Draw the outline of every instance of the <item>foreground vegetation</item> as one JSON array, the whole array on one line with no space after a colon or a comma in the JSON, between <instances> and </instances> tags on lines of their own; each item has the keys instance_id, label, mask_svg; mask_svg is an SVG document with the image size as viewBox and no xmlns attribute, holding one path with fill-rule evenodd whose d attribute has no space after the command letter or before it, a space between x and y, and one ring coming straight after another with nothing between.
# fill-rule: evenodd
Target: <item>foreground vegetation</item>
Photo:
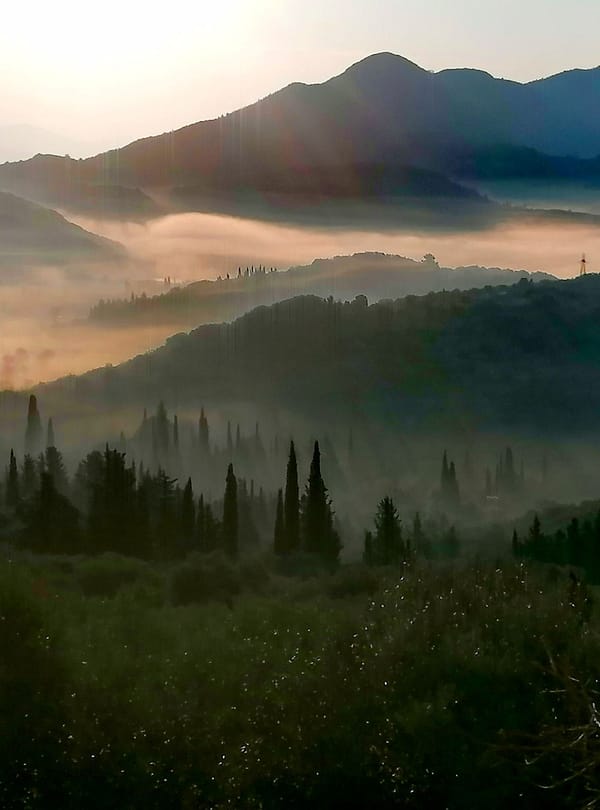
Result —
<instances>
[{"instance_id":1,"label":"foreground vegetation","mask_svg":"<svg viewBox=\"0 0 600 810\"><path fill-rule=\"evenodd\" d=\"M310 571L310 560L263 557L232 561L218 554L191 555L187 559L162 565L111 555L95 557L42 557L6 549L0 567L0 721L0 804L4 807L106 808L315 807L579 807L600 797L595 765L600 752L594 704L600 637L592 593L562 570L523 562L496 567L426 562L382 569L358 565L341 567L334 575Z\"/></svg>"}]
</instances>

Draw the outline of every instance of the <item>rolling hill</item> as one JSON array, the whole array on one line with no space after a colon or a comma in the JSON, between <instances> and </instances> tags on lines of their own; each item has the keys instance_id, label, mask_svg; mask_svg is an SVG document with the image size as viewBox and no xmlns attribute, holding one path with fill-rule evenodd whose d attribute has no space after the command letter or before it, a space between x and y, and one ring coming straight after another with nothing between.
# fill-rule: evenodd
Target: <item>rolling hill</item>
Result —
<instances>
[{"instance_id":1,"label":"rolling hill","mask_svg":"<svg viewBox=\"0 0 600 810\"><path fill-rule=\"evenodd\" d=\"M525 279L514 285L414 296L369 305L362 296L347 304L304 295L267 307L259 307L232 323L201 326L190 333L174 335L163 347L125 363L37 387L36 391L47 412L57 416L66 432L69 423L76 423L79 435L106 437L106 426L99 426L103 414L116 426L126 413L138 413L164 399L170 408L199 410L200 404L222 413L235 409L274 420L276 414L342 430L352 424L367 423L396 432L465 436L477 431L495 431L550 440L561 436L597 438L599 432L600 395L600 275L535 284ZM13 412L17 427L23 421L25 394L4 393L0 399L7 426Z\"/></svg>"},{"instance_id":2,"label":"rolling hill","mask_svg":"<svg viewBox=\"0 0 600 810\"><path fill-rule=\"evenodd\" d=\"M246 268L239 268L240 275L229 279L198 281L157 296L101 302L91 310L90 317L91 322L125 326L160 322L188 328L207 322L231 320L259 305L269 305L297 295L333 296L337 299L351 299L362 294L373 300L425 294L431 292L515 283L523 278L539 281L553 279L547 274L496 268L473 267L441 268L431 255L418 262L404 257L377 253L365 253L314 261L311 265L291 268L283 272L272 272L267 268L254 268L246 275Z\"/></svg>"},{"instance_id":3,"label":"rolling hill","mask_svg":"<svg viewBox=\"0 0 600 810\"><path fill-rule=\"evenodd\" d=\"M0 264L5 278L11 270L18 271L22 268L34 266L63 266L76 264L124 260L126 255L123 248L117 243L89 232L67 220L57 212L7 193L0 192Z\"/></svg>"}]
</instances>

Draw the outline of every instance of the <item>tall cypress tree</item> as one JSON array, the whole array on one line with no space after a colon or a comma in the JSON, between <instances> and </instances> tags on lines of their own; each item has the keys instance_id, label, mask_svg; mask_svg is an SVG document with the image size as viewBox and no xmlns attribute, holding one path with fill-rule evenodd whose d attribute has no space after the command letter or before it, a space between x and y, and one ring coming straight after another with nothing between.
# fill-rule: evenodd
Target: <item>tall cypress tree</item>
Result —
<instances>
[{"instance_id":1,"label":"tall cypress tree","mask_svg":"<svg viewBox=\"0 0 600 810\"><path fill-rule=\"evenodd\" d=\"M26 433L25 434L25 452L31 455L36 456L42 449L42 444L43 434L41 420L37 405L37 399L35 395L31 395L29 399L28 408Z\"/></svg>"},{"instance_id":2,"label":"tall cypress tree","mask_svg":"<svg viewBox=\"0 0 600 810\"><path fill-rule=\"evenodd\" d=\"M289 457L287 465L284 508L284 526L286 538L286 546L288 551L293 552L297 551L300 546L300 508L297 461L293 439L290 443Z\"/></svg>"},{"instance_id":3,"label":"tall cypress tree","mask_svg":"<svg viewBox=\"0 0 600 810\"><path fill-rule=\"evenodd\" d=\"M189 550L192 545L195 525L196 515L195 505L191 478L188 479L183 491L181 506L181 521L182 537L185 550Z\"/></svg>"},{"instance_id":4,"label":"tall cypress tree","mask_svg":"<svg viewBox=\"0 0 600 810\"><path fill-rule=\"evenodd\" d=\"M284 514L283 493L281 488L278 492L274 533L273 549L276 554L281 555L287 553L288 549L287 539L285 530L284 519Z\"/></svg>"},{"instance_id":5,"label":"tall cypress tree","mask_svg":"<svg viewBox=\"0 0 600 810\"><path fill-rule=\"evenodd\" d=\"M234 557L238 555L238 534L239 530L238 523L237 482L233 469L232 463L229 463L227 472L223 506L223 521L222 526L224 550L229 556Z\"/></svg>"},{"instance_id":6,"label":"tall cypress tree","mask_svg":"<svg viewBox=\"0 0 600 810\"><path fill-rule=\"evenodd\" d=\"M48 418L47 428L46 447L56 447L56 443L54 430L52 418Z\"/></svg>"},{"instance_id":7,"label":"tall cypress tree","mask_svg":"<svg viewBox=\"0 0 600 810\"><path fill-rule=\"evenodd\" d=\"M179 449L179 429L177 413L176 415L175 413L173 423L173 441L176 454Z\"/></svg>"},{"instance_id":8,"label":"tall cypress tree","mask_svg":"<svg viewBox=\"0 0 600 810\"><path fill-rule=\"evenodd\" d=\"M206 418L203 406L201 409L201 414L199 420L199 434L200 450L203 455L208 455L209 449L209 428L207 418Z\"/></svg>"},{"instance_id":9,"label":"tall cypress tree","mask_svg":"<svg viewBox=\"0 0 600 810\"><path fill-rule=\"evenodd\" d=\"M233 457L233 443L231 429L231 423L229 420L227 423L227 456L230 461Z\"/></svg>"},{"instance_id":10,"label":"tall cypress tree","mask_svg":"<svg viewBox=\"0 0 600 810\"><path fill-rule=\"evenodd\" d=\"M6 481L6 505L13 508L18 505L20 493L19 478L16 459L13 448L11 449Z\"/></svg>"},{"instance_id":11,"label":"tall cypress tree","mask_svg":"<svg viewBox=\"0 0 600 810\"><path fill-rule=\"evenodd\" d=\"M338 561L341 544L340 539L333 525L333 515L326 487L321 474L319 442L315 441L309 476L303 501L302 520L304 547L308 551L319 555L323 561L332 565Z\"/></svg>"}]
</instances>

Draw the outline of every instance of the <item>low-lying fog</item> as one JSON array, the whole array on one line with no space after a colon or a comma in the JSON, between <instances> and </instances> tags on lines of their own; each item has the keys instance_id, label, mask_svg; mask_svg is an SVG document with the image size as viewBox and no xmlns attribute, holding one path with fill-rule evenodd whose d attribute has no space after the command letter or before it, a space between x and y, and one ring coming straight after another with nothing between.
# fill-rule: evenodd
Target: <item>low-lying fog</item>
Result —
<instances>
[{"instance_id":1,"label":"low-lying fog","mask_svg":"<svg viewBox=\"0 0 600 810\"><path fill-rule=\"evenodd\" d=\"M108 363L117 363L159 344L173 331L166 325L112 330L89 326L83 322L91 305L101 298L128 296L131 289L155 292L162 288L155 281L166 276L184 282L237 272L238 265L262 264L283 269L293 265L310 263L314 258L376 250L418 258L431 251L444 267L473 264L552 272L561 278L577 274L581 252L588 253L590 270L600 263L600 227L538 222L494 228L486 231L451 233L355 230L290 226L225 216L194 213L168 216L143 225L70 218L85 228L123 243L135 260L142 260L128 279L109 267L97 271L95 282L74 281L66 273L46 269L21 284L0 286L0 388L20 388L69 373L77 373Z\"/></svg>"}]
</instances>

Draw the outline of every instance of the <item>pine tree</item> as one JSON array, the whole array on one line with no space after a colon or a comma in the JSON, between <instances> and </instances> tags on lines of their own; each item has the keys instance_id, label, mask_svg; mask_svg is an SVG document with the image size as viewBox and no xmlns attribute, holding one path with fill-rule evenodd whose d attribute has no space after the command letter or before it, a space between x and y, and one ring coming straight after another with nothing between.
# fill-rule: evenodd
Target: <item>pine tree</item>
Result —
<instances>
[{"instance_id":1,"label":"pine tree","mask_svg":"<svg viewBox=\"0 0 600 810\"><path fill-rule=\"evenodd\" d=\"M381 565L397 564L408 559L407 547L402 537L402 530L399 515L391 497L385 497L379 502L375 520L375 533L372 539L371 558L373 563Z\"/></svg>"},{"instance_id":2,"label":"pine tree","mask_svg":"<svg viewBox=\"0 0 600 810\"><path fill-rule=\"evenodd\" d=\"M341 545L340 539L333 525L333 515L325 484L321 475L319 443L315 441L308 482L303 500L302 519L303 538L306 551L319 555L323 561L333 565L338 562Z\"/></svg>"},{"instance_id":3,"label":"pine tree","mask_svg":"<svg viewBox=\"0 0 600 810\"><path fill-rule=\"evenodd\" d=\"M52 477L56 490L62 494L66 494L68 487L68 479L62 455L55 446L50 446L46 449L45 456L45 471Z\"/></svg>"},{"instance_id":4,"label":"pine tree","mask_svg":"<svg viewBox=\"0 0 600 810\"><path fill-rule=\"evenodd\" d=\"M284 513L283 494L282 489L279 489L277 499L276 516L274 530L274 540L273 544L274 552L279 555L287 554L288 548L284 522Z\"/></svg>"},{"instance_id":5,"label":"pine tree","mask_svg":"<svg viewBox=\"0 0 600 810\"><path fill-rule=\"evenodd\" d=\"M223 506L223 519L222 526L224 550L229 556L234 557L238 555L238 535L239 531L238 522L237 481L233 469L232 463L230 463L227 470L226 483Z\"/></svg>"},{"instance_id":6,"label":"pine tree","mask_svg":"<svg viewBox=\"0 0 600 810\"><path fill-rule=\"evenodd\" d=\"M35 395L31 395L29 399L26 431L25 436L25 452L33 456L37 455L42 449L42 441L43 437L41 420L37 405L37 399Z\"/></svg>"},{"instance_id":7,"label":"pine tree","mask_svg":"<svg viewBox=\"0 0 600 810\"><path fill-rule=\"evenodd\" d=\"M289 457L287 465L284 508L284 523L286 538L286 547L291 552L299 551L300 543L300 506L297 461L293 439L290 443Z\"/></svg>"}]
</instances>

